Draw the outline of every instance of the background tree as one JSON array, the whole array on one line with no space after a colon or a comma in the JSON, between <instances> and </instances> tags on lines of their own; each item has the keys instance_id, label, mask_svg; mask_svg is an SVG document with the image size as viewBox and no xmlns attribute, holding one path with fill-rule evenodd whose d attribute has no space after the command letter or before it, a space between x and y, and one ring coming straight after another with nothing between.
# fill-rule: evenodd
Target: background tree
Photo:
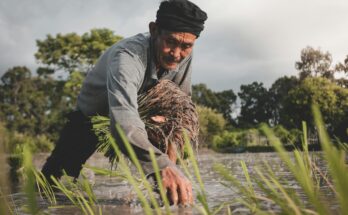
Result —
<instances>
[{"instance_id":1,"label":"background tree","mask_svg":"<svg viewBox=\"0 0 348 215\"><path fill-rule=\"evenodd\" d=\"M1 86L0 103L1 114L2 120L6 122L6 125L9 130L35 135L45 130L47 125L45 119L48 101L47 97L42 90L42 84L40 79L32 77L29 69L25 67L13 67L6 72L1 78L2 84Z\"/></svg>"},{"instance_id":2,"label":"background tree","mask_svg":"<svg viewBox=\"0 0 348 215\"><path fill-rule=\"evenodd\" d=\"M35 54L35 57L39 63L43 65L38 71L38 74L42 75L47 74L51 74L58 70L61 70L70 73L77 70L81 72L85 72L94 65L101 54L105 49L122 39L122 37L114 34L114 32L108 29L93 29L89 32L85 33L81 36L75 33L62 34L58 34L54 37L48 34L45 40L36 40L38 50Z\"/></svg>"},{"instance_id":3,"label":"background tree","mask_svg":"<svg viewBox=\"0 0 348 215\"><path fill-rule=\"evenodd\" d=\"M231 124L232 123L232 119L231 115L233 111L233 105L235 104L237 97L233 91L234 90L227 90L219 92L214 92L210 89L204 84L198 84L192 86L192 100L197 104L214 109L218 112L222 114L227 121L227 122Z\"/></svg>"},{"instance_id":4,"label":"background tree","mask_svg":"<svg viewBox=\"0 0 348 215\"><path fill-rule=\"evenodd\" d=\"M343 63L338 63L335 68L337 71L341 71L346 73L347 75L348 73L348 55L347 55Z\"/></svg>"},{"instance_id":5,"label":"background tree","mask_svg":"<svg viewBox=\"0 0 348 215\"><path fill-rule=\"evenodd\" d=\"M36 40L38 49L34 56L42 66L37 70L37 74L44 80L52 80L51 75L58 71L63 71L68 73L67 79L54 79L48 87L46 93L50 96L52 103L50 111L50 121L52 126L50 129L53 133L61 127L64 122L62 121L63 115L76 107L76 100L86 73L95 63L105 49L106 49L123 38L122 37L114 34L114 32L108 29L93 29L88 32L81 35L74 33L62 34L58 34L54 37L48 34L45 40Z\"/></svg>"},{"instance_id":6,"label":"background tree","mask_svg":"<svg viewBox=\"0 0 348 215\"><path fill-rule=\"evenodd\" d=\"M71 110L75 108L77 103L77 98L78 94L80 91L84 77L85 77L83 73L76 71L75 71L71 73L64 85L63 90L63 97L64 101L63 101L66 105L67 108Z\"/></svg>"},{"instance_id":7,"label":"background tree","mask_svg":"<svg viewBox=\"0 0 348 215\"><path fill-rule=\"evenodd\" d=\"M272 125L276 125L281 124L289 128L290 127L295 127L289 123L289 117L288 113L291 112L291 107L288 100L288 95L291 90L296 88L299 84L299 80L298 78L294 76L288 77L287 75L276 80L272 85L269 90L270 98L271 99L270 106L271 113L272 117L271 122Z\"/></svg>"},{"instance_id":8,"label":"background tree","mask_svg":"<svg viewBox=\"0 0 348 215\"><path fill-rule=\"evenodd\" d=\"M64 123L64 115L68 112L76 107L76 99L86 72L97 60L104 50L123 38L114 34L111 30L105 29L94 29L80 36L76 33L58 34L54 37L49 34L45 40L37 40L38 51L34 54L41 66L37 71L38 76L34 77L26 67L16 67L9 70L3 75L0 95L1 103L0 105L1 109L0 119L3 119L10 130L33 135L44 133L53 141L58 137L58 132ZM63 79L57 79L57 76L52 76L57 71L64 71L68 75Z\"/></svg>"},{"instance_id":9,"label":"background tree","mask_svg":"<svg viewBox=\"0 0 348 215\"><path fill-rule=\"evenodd\" d=\"M241 85L238 95L241 101L241 110L240 115L238 118L238 124L243 127L247 127L256 125L262 122L269 123L271 117L270 94L264 86L263 88L263 83L253 82L252 84L246 85Z\"/></svg>"},{"instance_id":10,"label":"background tree","mask_svg":"<svg viewBox=\"0 0 348 215\"><path fill-rule=\"evenodd\" d=\"M343 88L325 78L313 78L304 79L298 87L289 92L289 102L292 111L288 113L293 124L300 129L302 120L306 121L310 128L314 128L311 110L311 104L318 104L323 115L326 126L329 132L347 142L347 135L346 131L348 123L348 89Z\"/></svg>"},{"instance_id":11,"label":"background tree","mask_svg":"<svg viewBox=\"0 0 348 215\"><path fill-rule=\"evenodd\" d=\"M336 79L336 83L340 86L346 88L348 88L348 55L347 55L343 63L339 63L335 66L335 70L338 72L342 72L346 75L342 77Z\"/></svg>"},{"instance_id":12,"label":"background tree","mask_svg":"<svg viewBox=\"0 0 348 215\"><path fill-rule=\"evenodd\" d=\"M315 49L309 46L307 47L301 51L301 60L295 63L295 65L296 69L300 71L299 75L301 80L305 79L307 77L324 77L332 80L334 77L334 71L331 67L332 61L332 57L330 53L328 52L323 52L319 49Z\"/></svg>"},{"instance_id":13,"label":"background tree","mask_svg":"<svg viewBox=\"0 0 348 215\"><path fill-rule=\"evenodd\" d=\"M224 117L230 125L234 125L236 124L232 118L233 106L236 102L237 97L235 93L230 89L231 90L226 90L218 92L215 93L216 97L218 98L219 104L217 104L216 110L224 116Z\"/></svg>"},{"instance_id":14,"label":"background tree","mask_svg":"<svg viewBox=\"0 0 348 215\"><path fill-rule=\"evenodd\" d=\"M218 99L215 95L213 91L206 86L206 84L199 83L201 84L193 85L192 86L192 99L195 103L208 107L214 106L217 102L218 104Z\"/></svg>"}]
</instances>

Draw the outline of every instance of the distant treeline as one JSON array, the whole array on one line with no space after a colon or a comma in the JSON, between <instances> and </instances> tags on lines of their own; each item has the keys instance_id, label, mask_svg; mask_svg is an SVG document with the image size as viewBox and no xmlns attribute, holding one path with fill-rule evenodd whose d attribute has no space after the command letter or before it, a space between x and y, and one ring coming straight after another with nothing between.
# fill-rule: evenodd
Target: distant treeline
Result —
<instances>
[{"instance_id":1,"label":"distant treeline","mask_svg":"<svg viewBox=\"0 0 348 215\"><path fill-rule=\"evenodd\" d=\"M310 130L315 131L310 110L311 103L316 103L320 106L328 130L332 136L347 142L348 108L348 55L344 62L332 65L332 58L330 53L308 47L302 50L300 60L295 63L299 76L283 77L276 80L269 89L265 88L262 83L254 82L247 85L241 85L240 90L237 94L231 90L216 92L210 89L204 84L193 85L192 100L199 105L202 135L206 137L207 142L212 141L213 135L222 135L223 132L257 128L260 123L266 123L272 127L280 127L288 130L295 129L301 129L302 121L306 121ZM58 138L58 133L64 122L64 114L75 108L76 98L86 73L93 65L104 50L122 38L109 29L94 29L82 35L71 33L63 35L59 33L55 36L48 35L45 39L36 41L38 49L34 56L40 66L34 73L24 66L18 66L8 69L1 78L0 89L0 125L6 129L7 144L15 150L15 144L21 144L24 140L30 141L32 145L40 150L50 150L51 144ZM241 111L235 118L233 113L237 109ZM240 107L236 107L237 96L240 100ZM63 72L65 78L60 78L57 74ZM337 78L338 73L344 74Z\"/></svg>"},{"instance_id":2,"label":"distant treeline","mask_svg":"<svg viewBox=\"0 0 348 215\"><path fill-rule=\"evenodd\" d=\"M278 78L268 90L261 82L253 82L250 84L240 86L240 90L237 94L230 90L215 92L210 89L204 84L194 85L192 97L195 103L211 108L222 114L227 126L221 130L220 137L228 135L226 133L221 136L221 131L227 130L235 132L228 132L230 145L234 137L239 144L243 141L243 136L255 136L254 140L263 135L257 132L259 125L265 123L272 127L281 134L289 137L289 141L283 140L283 142L293 142L302 130L302 121L306 122L310 133L314 135L316 134L311 111L311 104L318 104L324 117L327 129L334 139L348 142L348 63L348 54L343 63L332 65L332 58L331 54L311 47L305 47L301 53L300 60L295 63L295 67L298 72L298 76L286 76ZM217 124L219 120L211 121L214 125L209 127L225 127ZM213 131L205 137L209 139L212 133L219 134ZM239 113L235 118L233 113L238 109ZM237 96L241 100L237 108ZM214 142L212 137L208 142ZM244 132L240 133L241 128ZM239 133L241 137L237 138Z\"/></svg>"}]
</instances>

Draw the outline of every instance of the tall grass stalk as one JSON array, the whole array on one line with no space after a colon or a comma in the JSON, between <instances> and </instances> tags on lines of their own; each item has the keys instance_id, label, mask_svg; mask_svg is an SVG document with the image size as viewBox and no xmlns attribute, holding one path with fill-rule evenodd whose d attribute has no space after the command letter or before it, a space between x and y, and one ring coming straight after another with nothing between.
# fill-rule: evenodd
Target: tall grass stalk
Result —
<instances>
[{"instance_id":1,"label":"tall grass stalk","mask_svg":"<svg viewBox=\"0 0 348 215\"><path fill-rule=\"evenodd\" d=\"M341 214L348 214L348 178L348 171L346 161L347 155L343 147L336 148L332 143L326 131L318 108L313 105L313 111L314 119L319 135L325 161L328 163L328 169L333 182L318 168L309 153L307 138L307 126L303 122L303 133L302 144L303 152L296 148L293 152L293 157L286 151L278 138L273 134L272 130L265 126L262 128L278 155L308 198L309 203L304 203L302 198L298 195L295 189L287 186L289 182L285 182L275 174L271 167L266 163L262 170L256 166L254 169L257 177L250 177L244 161L241 164L246 180L246 184L242 184L236 177L232 175L228 169L221 164L215 164L213 169L232 185L224 184L228 187L237 189L243 197L237 200L250 209L252 213L274 213L271 209L262 207L262 202L266 202L275 206L279 207L281 213L288 214L330 214L334 211L330 210L328 204L324 198L325 195L320 191L320 183L326 183L337 196L339 203ZM254 192L253 181L262 192L258 194Z\"/></svg>"},{"instance_id":2,"label":"tall grass stalk","mask_svg":"<svg viewBox=\"0 0 348 215\"><path fill-rule=\"evenodd\" d=\"M5 142L4 138L5 134L5 130L0 122L0 214L14 214L12 207L7 199L8 193L6 189L7 188L11 187L10 186L8 179L8 170L6 166L6 157L4 151Z\"/></svg>"},{"instance_id":3,"label":"tall grass stalk","mask_svg":"<svg viewBox=\"0 0 348 215\"><path fill-rule=\"evenodd\" d=\"M125 136L124 132L123 131L119 125L117 123L116 128L120 135L122 139L122 140L125 144L125 146L131 160L136 167L140 175L146 189L149 194L150 200L157 213L159 214L161 213L160 210L158 203L153 192L153 188L147 179L145 174L137 157L135 153L133 148Z\"/></svg>"},{"instance_id":4,"label":"tall grass stalk","mask_svg":"<svg viewBox=\"0 0 348 215\"><path fill-rule=\"evenodd\" d=\"M312 105L312 111L314 115L314 119L316 126L318 130L320 141L324 153L324 157L327 162L329 166L329 171L333 179L333 183L336 188L338 199L340 203L341 214L348 214L348 170L346 162L347 155L344 150L340 150L334 147L328 135L324 126L324 122L318 106Z\"/></svg>"},{"instance_id":5,"label":"tall grass stalk","mask_svg":"<svg viewBox=\"0 0 348 215\"><path fill-rule=\"evenodd\" d=\"M211 214L210 210L206 201L204 201L204 199L200 197L200 186L195 183L194 182L197 177L195 174L195 178L190 171L188 166L189 164L185 161L178 155L177 157L180 165L184 171L185 174L189 179L191 181L194 188L194 190L198 192L197 197L197 198L202 205L203 206L202 208L197 205L194 204L193 206L202 214ZM200 176L201 175L197 176L200 177Z\"/></svg>"},{"instance_id":6,"label":"tall grass stalk","mask_svg":"<svg viewBox=\"0 0 348 215\"><path fill-rule=\"evenodd\" d=\"M166 214L171 214L169 202L166 193L164 186L163 188L162 179L160 174L160 170L156 160L155 155L153 149L150 148L149 150L151 159L152 160L152 164L155 172L155 175L158 186L162 200L164 204L166 212Z\"/></svg>"},{"instance_id":7,"label":"tall grass stalk","mask_svg":"<svg viewBox=\"0 0 348 215\"><path fill-rule=\"evenodd\" d=\"M36 170L37 169L31 168L32 173L31 173L36 181L37 188L39 192L41 197L49 201L50 204L58 208L55 191L53 189L61 191L69 200L73 205L81 209L84 214L94 215L95 213L96 204L97 200L95 195L93 192L92 187L89 183L85 176L82 173L82 178L76 181L74 180L65 173L62 177L64 180L59 181L53 176L51 176L52 182L53 180L54 185L49 184L49 183L45 177L41 172ZM98 214L101 214L100 210Z\"/></svg>"},{"instance_id":8,"label":"tall grass stalk","mask_svg":"<svg viewBox=\"0 0 348 215\"><path fill-rule=\"evenodd\" d=\"M64 182L58 181L54 176L50 176L55 185L55 188L62 192L70 201L72 204L81 209L84 214L93 215L97 213L95 213L96 203L96 198L89 183L87 179L85 178L76 182L72 178L68 176L64 173L63 177L65 180ZM87 196L87 200L86 198L85 196Z\"/></svg>"},{"instance_id":9,"label":"tall grass stalk","mask_svg":"<svg viewBox=\"0 0 348 215\"><path fill-rule=\"evenodd\" d=\"M196 191L198 192L197 197L198 201L202 204L204 210L201 210L202 213L211 215L212 213L208 205L205 188L204 185L203 181L201 177L197 161L193 152L192 145L191 147L190 141L185 131L183 131L184 141L184 148L188 155L188 158L191 163L192 166L194 171L194 174L199 185L199 190ZM184 162L178 155L181 164L185 167ZM190 173L187 168L186 168L185 172L189 175L190 175ZM192 181L192 177L190 177Z\"/></svg>"},{"instance_id":10,"label":"tall grass stalk","mask_svg":"<svg viewBox=\"0 0 348 215\"><path fill-rule=\"evenodd\" d=\"M286 212L286 214L295 214L297 215L302 214L301 209L301 207L298 201L298 198L293 196L290 194L288 192L279 181L271 171L267 171L268 175L267 176L262 173L257 167L256 170L257 174L262 180L262 182L267 186L264 186L259 183L259 185L264 192L268 199L280 206L283 212Z\"/></svg>"},{"instance_id":11,"label":"tall grass stalk","mask_svg":"<svg viewBox=\"0 0 348 215\"><path fill-rule=\"evenodd\" d=\"M126 179L126 176L118 171L114 170L107 169L93 166L87 165L83 165L84 168L92 170L95 174L105 176L116 177L124 179Z\"/></svg>"},{"instance_id":12,"label":"tall grass stalk","mask_svg":"<svg viewBox=\"0 0 348 215\"><path fill-rule=\"evenodd\" d=\"M122 172L125 176L126 177L128 182L132 185L142 205L145 214L150 215L152 214L152 210L150 205L147 200L145 196L142 192L139 185L140 185L135 179L135 177L133 176L131 171L127 164L126 160L125 159L115 141L113 138L109 138L110 142L111 145L119 160L117 161L119 162L118 165ZM109 133L105 135L112 135Z\"/></svg>"},{"instance_id":13,"label":"tall grass stalk","mask_svg":"<svg viewBox=\"0 0 348 215\"><path fill-rule=\"evenodd\" d=\"M33 169L33 173L35 177L37 188L42 199L44 197L41 195L44 195L51 205L56 205L57 203L56 197L51 185L48 182L46 178L42 173L41 171L36 171L38 170Z\"/></svg>"},{"instance_id":14,"label":"tall grass stalk","mask_svg":"<svg viewBox=\"0 0 348 215\"><path fill-rule=\"evenodd\" d=\"M312 172L307 160L310 159L308 154L303 154L297 149L293 151L294 157L294 163L289 154L284 148L282 144L278 138L273 134L272 130L267 127L263 126L262 128L264 132L269 139L271 143L274 147L279 156L288 168L307 196L310 202L316 209L319 214L328 214L328 210L325 204L322 203L320 199L319 190L314 181L312 177Z\"/></svg>"},{"instance_id":15,"label":"tall grass stalk","mask_svg":"<svg viewBox=\"0 0 348 215\"><path fill-rule=\"evenodd\" d=\"M30 214L36 214L40 211L39 210L36 198L35 183L35 175L33 174L33 170L34 168L32 162L32 155L30 149L28 145L24 145L23 150L23 163L25 178L24 192L26 196L27 204L27 208L26 208Z\"/></svg>"},{"instance_id":16,"label":"tall grass stalk","mask_svg":"<svg viewBox=\"0 0 348 215\"><path fill-rule=\"evenodd\" d=\"M235 199L236 202L239 202L243 204L252 211L254 212L256 207L256 198L254 194L253 188L251 189L250 190L250 186L246 186L244 185L233 175L230 172L224 165L220 164L214 164L213 169L227 182L231 184L221 183L225 186L233 191L237 190L238 194L242 197ZM246 175L245 171L243 175Z\"/></svg>"},{"instance_id":17,"label":"tall grass stalk","mask_svg":"<svg viewBox=\"0 0 348 215\"><path fill-rule=\"evenodd\" d=\"M127 151L131 160L136 167L138 172L139 173L145 188L146 188L150 198L151 203L157 214L161 214L161 211L157 201L154 194L153 189L153 188L147 179L146 176L136 155L133 148L125 136L125 135L122 129L119 124L116 125L117 133L118 131L122 140L125 145Z\"/></svg>"}]
</instances>

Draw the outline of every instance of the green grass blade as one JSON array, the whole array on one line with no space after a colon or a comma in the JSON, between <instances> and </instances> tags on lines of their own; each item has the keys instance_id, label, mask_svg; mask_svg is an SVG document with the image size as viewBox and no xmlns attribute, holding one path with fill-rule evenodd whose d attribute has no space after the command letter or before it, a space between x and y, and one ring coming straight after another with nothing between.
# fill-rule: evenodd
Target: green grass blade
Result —
<instances>
[{"instance_id":1,"label":"green grass blade","mask_svg":"<svg viewBox=\"0 0 348 215\"><path fill-rule=\"evenodd\" d=\"M202 179L200 173L197 161L193 152L193 150L191 146L190 141L186 133L184 131L183 133L185 142L184 147L188 154L188 158L190 161L193 167L194 173L198 182L200 189L200 191L198 195L197 194L197 198L201 203L205 210L206 210L207 214L211 214L207 201L206 193Z\"/></svg>"},{"instance_id":2,"label":"green grass blade","mask_svg":"<svg viewBox=\"0 0 348 215\"><path fill-rule=\"evenodd\" d=\"M38 205L36 200L35 181L35 175L33 174L32 155L28 146L24 144L23 151L23 162L24 170L26 178L25 182L24 191L27 199L27 203L28 209L30 214L37 214L39 210Z\"/></svg>"},{"instance_id":3,"label":"green grass blade","mask_svg":"<svg viewBox=\"0 0 348 215\"><path fill-rule=\"evenodd\" d=\"M150 200L153 206L157 213L157 214L161 214L161 212L158 203L156 199L151 185L147 179L140 163L139 160L136 155L132 146L127 139L122 129L118 123L116 126L116 129L120 136L125 146L131 160L136 167L143 181L145 188L146 188L150 198Z\"/></svg>"},{"instance_id":4,"label":"green grass blade","mask_svg":"<svg viewBox=\"0 0 348 215\"><path fill-rule=\"evenodd\" d=\"M308 197L310 201L317 210L319 214L327 214L328 211L325 205L320 200L319 191L315 189L315 186L310 174L306 169L304 162L299 154L298 150L294 150L295 162L293 164L292 160L280 141L267 126L262 126L262 129L276 150L277 153L281 159L286 165L294 176L296 180L302 188L304 192Z\"/></svg>"},{"instance_id":5,"label":"green grass blade","mask_svg":"<svg viewBox=\"0 0 348 215\"><path fill-rule=\"evenodd\" d=\"M91 170L97 175L108 176L113 177L117 177L125 179L126 178L125 175L124 175L117 171L113 170L106 169L92 166L87 165L83 165L83 167Z\"/></svg>"},{"instance_id":6,"label":"green grass blade","mask_svg":"<svg viewBox=\"0 0 348 215\"><path fill-rule=\"evenodd\" d=\"M42 199L42 193L48 199L51 205L55 205L57 204L56 197L51 185L48 182L46 178L42 173L41 171L34 170L33 173L34 173L37 186L39 193Z\"/></svg>"},{"instance_id":7,"label":"green grass blade","mask_svg":"<svg viewBox=\"0 0 348 215\"><path fill-rule=\"evenodd\" d=\"M251 196L255 196L255 192L251 181L250 178L250 176L246 165L244 161L240 161L242 168L244 174L247 182L249 192Z\"/></svg>"},{"instance_id":8,"label":"green grass blade","mask_svg":"<svg viewBox=\"0 0 348 215\"><path fill-rule=\"evenodd\" d=\"M8 192L3 188L10 187L8 177L8 172L6 166L6 159L4 151L4 146L5 144L2 138L5 133L1 123L0 121L0 214L14 214L12 208L7 199L7 196Z\"/></svg>"},{"instance_id":9,"label":"green grass blade","mask_svg":"<svg viewBox=\"0 0 348 215\"><path fill-rule=\"evenodd\" d=\"M169 202L167 197L166 192L164 188L162 183L162 179L160 175L160 171L157 163L153 149L149 149L150 155L152 162L153 167L155 171L155 173L156 181L157 181L160 192L161 197L163 202L164 202L165 210L166 210L166 214L171 214Z\"/></svg>"},{"instance_id":10,"label":"green grass blade","mask_svg":"<svg viewBox=\"0 0 348 215\"><path fill-rule=\"evenodd\" d=\"M110 143L115 152L119 159L119 166L120 168L123 172L127 179L127 180L133 187L143 207L145 214L150 215L152 215L153 214L150 206L144 195L140 189L139 187L139 183L135 180L120 150L115 142L113 138L110 138Z\"/></svg>"},{"instance_id":11,"label":"green grass blade","mask_svg":"<svg viewBox=\"0 0 348 215\"><path fill-rule=\"evenodd\" d=\"M337 192L341 210L341 214L348 214L348 170L346 162L346 154L343 150L339 150L335 148L331 142L329 137L324 126L325 125L322 116L318 107L313 104L312 109L315 123L318 130L321 145L324 153L324 157L327 162L329 166L329 170L333 178L333 182L335 186Z\"/></svg>"}]
</instances>

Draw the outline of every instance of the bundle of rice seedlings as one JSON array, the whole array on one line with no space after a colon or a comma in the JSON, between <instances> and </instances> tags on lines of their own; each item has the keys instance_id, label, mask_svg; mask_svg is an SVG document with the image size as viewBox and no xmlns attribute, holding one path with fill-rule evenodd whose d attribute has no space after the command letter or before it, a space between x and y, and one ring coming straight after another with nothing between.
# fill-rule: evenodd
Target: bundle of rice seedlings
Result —
<instances>
[{"instance_id":1,"label":"bundle of rice seedlings","mask_svg":"<svg viewBox=\"0 0 348 215\"><path fill-rule=\"evenodd\" d=\"M138 96L138 111L141 118L145 125L149 140L154 146L160 149L163 153L167 153L172 161L176 162L177 158L176 155L178 154L183 158L185 158L184 146L184 134L185 132L191 143L197 147L198 145L198 135L199 131L198 116L194 104L189 96L185 93L174 83L168 80L160 80L157 84L145 93ZM99 117L92 118L93 127L100 141L98 150L105 153L112 163L116 161L115 152L114 154L109 139L110 135L106 135L109 131L109 123L108 119Z\"/></svg>"}]
</instances>

